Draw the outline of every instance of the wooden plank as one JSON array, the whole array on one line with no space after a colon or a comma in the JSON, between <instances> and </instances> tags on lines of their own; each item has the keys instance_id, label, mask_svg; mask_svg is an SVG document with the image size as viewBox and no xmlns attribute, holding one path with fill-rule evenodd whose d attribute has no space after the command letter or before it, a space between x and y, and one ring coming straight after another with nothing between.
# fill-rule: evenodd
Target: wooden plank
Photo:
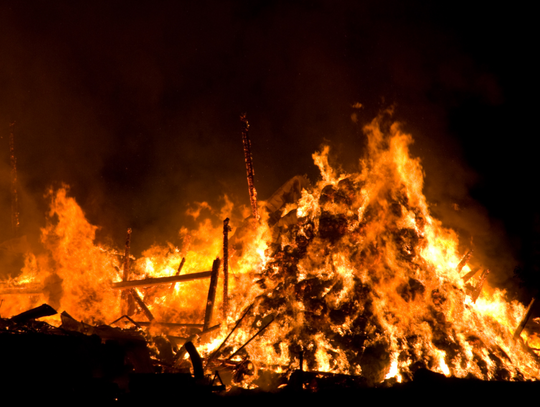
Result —
<instances>
[{"instance_id":1,"label":"wooden plank","mask_svg":"<svg viewBox=\"0 0 540 407\"><path fill-rule=\"evenodd\" d=\"M125 281L114 283L112 283L112 288L117 289L127 289L135 287L145 287L157 285L162 284L166 284L174 282L181 282L190 281L207 278L211 277L213 271L206 271L204 272L194 273L177 276L162 277L156 278L149 278L141 280Z\"/></svg>"},{"instance_id":2,"label":"wooden plank","mask_svg":"<svg viewBox=\"0 0 540 407\"><path fill-rule=\"evenodd\" d=\"M220 264L220 259L216 258L213 263L210 285L209 287L207 304L206 308L204 326L203 331L206 331L210 326L211 321L213 314L213 310L216 294L217 288L218 276Z\"/></svg>"},{"instance_id":3,"label":"wooden plank","mask_svg":"<svg viewBox=\"0 0 540 407\"><path fill-rule=\"evenodd\" d=\"M175 275L175 276L179 276L185 263L185 257L183 257L179 265L179 267ZM176 284L176 282L175 282L171 284L170 290L173 291L174 291Z\"/></svg>"}]
</instances>

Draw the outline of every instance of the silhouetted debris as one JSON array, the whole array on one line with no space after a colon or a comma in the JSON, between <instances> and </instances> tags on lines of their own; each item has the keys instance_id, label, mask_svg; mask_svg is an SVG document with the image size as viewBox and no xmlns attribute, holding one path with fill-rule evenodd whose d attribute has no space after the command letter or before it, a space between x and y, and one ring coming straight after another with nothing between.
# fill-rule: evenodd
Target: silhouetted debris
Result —
<instances>
[{"instance_id":1,"label":"silhouetted debris","mask_svg":"<svg viewBox=\"0 0 540 407\"><path fill-rule=\"evenodd\" d=\"M533 297L530 302L523 317L515 331L514 336L513 335L514 340L520 337L521 333L526 325L531 315L533 307L533 305L536 299L537 298Z\"/></svg>"},{"instance_id":2,"label":"silhouetted debris","mask_svg":"<svg viewBox=\"0 0 540 407\"><path fill-rule=\"evenodd\" d=\"M47 304L43 304L40 306L32 309L19 314L11 318L14 322L19 323L24 323L32 319L37 319L42 317L49 316L57 314L57 311Z\"/></svg>"},{"instance_id":3,"label":"silhouetted debris","mask_svg":"<svg viewBox=\"0 0 540 407\"><path fill-rule=\"evenodd\" d=\"M467 263L472 255L473 251L471 248L463 257L459 263L456 268L457 272L460 273L463 268Z\"/></svg>"}]
</instances>

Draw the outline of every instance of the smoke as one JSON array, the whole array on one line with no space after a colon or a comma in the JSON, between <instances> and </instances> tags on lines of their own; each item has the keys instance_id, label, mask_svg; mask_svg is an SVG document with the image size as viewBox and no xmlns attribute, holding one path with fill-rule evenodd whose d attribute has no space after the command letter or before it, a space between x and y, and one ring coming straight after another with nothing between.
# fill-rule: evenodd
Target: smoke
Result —
<instances>
[{"instance_id":1,"label":"smoke","mask_svg":"<svg viewBox=\"0 0 540 407\"><path fill-rule=\"evenodd\" d=\"M508 100L500 69L489 59L494 45L482 43L483 37L471 37L473 17L482 15L472 8L465 16L442 7L396 2L257 2L245 1L159 2L111 2L80 4L61 2L29 4L5 1L0 7L0 125L4 153L0 170L2 191L0 225L9 225L8 175L6 141L8 124L14 120L21 195L21 220L25 235L37 243L47 206L44 194L48 187L66 183L92 224L98 225L97 238L122 246L128 226L133 229L132 249L136 254L155 241L179 239L180 228L194 226L194 221L186 212L192 202L206 202L213 207L222 205L225 195L236 204L249 204L238 116L247 111L253 148L256 189L263 200L293 176L306 173L314 181L319 174L310 157L324 141L331 145L333 157L346 170L355 171L366 143L360 129L383 109L395 105L395 117L416 140L411 152L421 158L426 174L426 192L436 214L463 233L465 247L472 236L474 245L490 247L482 260L490 260L493 253L509 252L504 237L507 225L493 220L492 211L481 209L487 195L479 195L480 204L467 192L486 179L471 155L469 125L478 126L478 122L463 123L463 106L481 106L488 117ZM513 259L499 260L500 281L505 280ZM3 227L1 238L6 241L8 228ZM351 107L361 102L362 110Z\"/></svg>"}]
</instances>

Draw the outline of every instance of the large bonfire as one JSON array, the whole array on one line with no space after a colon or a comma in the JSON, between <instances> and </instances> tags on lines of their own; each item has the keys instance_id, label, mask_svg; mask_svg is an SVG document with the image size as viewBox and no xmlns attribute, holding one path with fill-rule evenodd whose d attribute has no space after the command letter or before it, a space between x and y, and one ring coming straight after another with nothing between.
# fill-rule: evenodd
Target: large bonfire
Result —
<instances>
[{"instance_id":1,"label":"large bonfire","mask_svg":"<svg viewBox=\"0 0 540 407\"><path fill-rule=\"evenodd\" d=\"M229 304L224 315L215 311L212 323L221 325L209 335L198 335L192 328L174 326L169 323L200 324L204 318L208 289L208 279L133 289L155 317L149 328L153 335L190 337L214 368L256 335L260 333L229 361L248 360L260 368L284 373L300 368L301 359L305 370L360 376L367 385L410 380L414 372L421 367L449 376L472 377L488 380L532 380L539 378L539 360L522 340L513 340L514 332L525 312L522 304L506 300L505 293L484 284L485 273L474 274L458 251L458 236L431 216L423 190L423 172L419 160L408 155L411 136L403 133L397 124L384 127L380 116L365 128L367 148L358 173L342 173L328 165L328 147L313 155L322 177L314 187L299 189L300 199L275 208L261 202L262 221L236 216L229 200L218 216L231 218L233 233L229 255ZM48 225L43 229L41 239L46 251L40 255L28 253L23 271L10 285L9 295L2 296L1 317L9 317L46 301L74 318L93 325L110 323L122 315L126 298L111 283L121 281L126 264L125 253L95 244L96 227L89 223L78 205L63 188L49 192L51 200ZM205 219L196 231L181 229L182 245L152 246L141 257L131 262L130 280L177 275L179 270L185 275L210 269L214 258L222 256L223 228ZM256 368L253 375L238 375L237 381L247 385L256 378ZM131 310L132 321L146 319L142 309ZM243 315L243 319L225 345L216 350ZM219 294L215 306L220 310L224 300ZM50 317L49 323L59 325L59 317ZM182 357L173 362L182 365Z\"/></svg>"}]
</instances>

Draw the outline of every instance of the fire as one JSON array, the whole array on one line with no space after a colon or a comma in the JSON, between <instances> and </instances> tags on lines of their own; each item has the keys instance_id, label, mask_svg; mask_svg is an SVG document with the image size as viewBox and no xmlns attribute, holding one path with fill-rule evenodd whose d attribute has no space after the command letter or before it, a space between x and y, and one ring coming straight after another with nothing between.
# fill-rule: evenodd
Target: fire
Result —
<instances>
[{"instance_id":1,"label":"fire","mask_svg":"<svg viewBox=\"0 0 540 407\"><path fill-rule=\"evenodd\" d=\"M448 376L467 377L471 375L486 380L503 379L512 380L538 378L537 358L522 344L511 337L524 312L522 304L506 301L504 292L485 286L477 301L473 301L462 278L470 268L465 267L459 272L456 268L462 256L458 251L458 236L430 215L423 189L423 171L419 160L411 157L408 148L413 138L402 132L396 123L385 134L382 129L382 116L365 128L369 147L359 173L347 174L329 166L328 147L313 156L322 178L314 189L303 191L296 210L297 222L282 229L265 268L259 271L259 284L262 289L254 316L275 315L274 328L261 339L257 348L247 351L253 360L271 359L287 365L287 359L304 357L309 370L362 375L372 385L387 379L408 380L418 367L426 367Z\"/></svg>"},{"instance_id":2,"label":"fire","mask_svg":"<svg viewBox=\"0 0 540 407\"><path fill-rule=\"evenodd\" d=\"M346 173L330 166L328 146L312 156L321 173L321 180L312 188L302 189L300 200L283 205L278 222L269 227L264 202L258 202L262 221L248 217L250 210L233 211L234 205L228 200L218 216L231 218L229 305L226 315L216 312L210 325L219 324L213 335L200 335L198 346L204 357L213 356L212 366L249 360L255 367L251 375L240 375L234 380L246 386L256 378L257 367L285 373L298 368L301 360L307 370L361 375L369 386L386 381L407 381L418 368L425 367L448 376L506 380L538 379L539 365L535 354L522 342L511 338L525 311L522 304L506 300L505 292L485 285L476 300L469 293L478 281L472 279L467 286L463 278L472 268L456 269L463 255L458 249L458 236L430 215L429 206L422 191L424 175L420 160L410 156L409 145L414 141L395 122L385 132L382 115L366 126L367 150L357 173ZM48 193L51 203L46 227L41 230L44 253L28 254L21 275L11 285L33 284L43 289L29 296L5 296L1 313L13 315L43 301L69 313L76 319L93 325L109 323L121 315L123 296L111 284L122 281L123 260L119 250L95 244L96 226L91 225L65 187ZM223 228L201 217L201 209L213 210L202 202L188 212L200 222L197 230L180 229L182 245L156 244L144 251L139 259L132 259L129 281L205 272L211 269L214 258L222 256ZM151 327L153 334L173 335L175 329L158 323L200 324L204 317L208 292L208 279L134 288L154 318ZM247 309L246 315L219 354L212 355ZM219 290L214 308L221 311L224 298ZM135 306L133 319L142 321L146 315ZM531 336L528 343L538 343L538 337ZM61 322L50 317L51 324Z\"/></svg>"}]
</instances>

